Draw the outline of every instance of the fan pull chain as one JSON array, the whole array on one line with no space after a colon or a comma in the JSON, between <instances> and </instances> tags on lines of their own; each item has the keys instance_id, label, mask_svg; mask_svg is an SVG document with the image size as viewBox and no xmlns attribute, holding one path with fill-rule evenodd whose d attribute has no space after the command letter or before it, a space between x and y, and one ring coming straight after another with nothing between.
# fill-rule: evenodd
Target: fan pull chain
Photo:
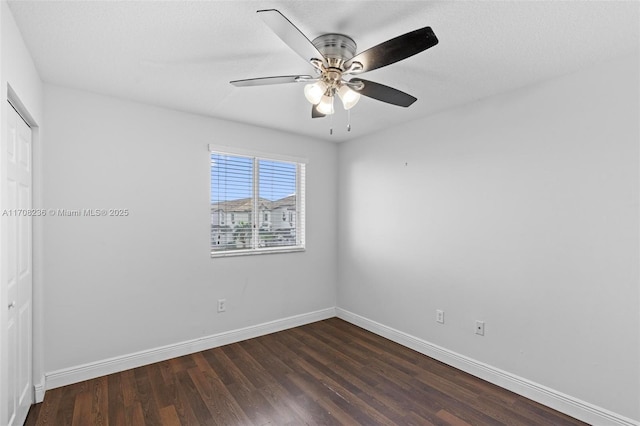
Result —
<instances>
[{"instance_id":1,"label":"fan pull chain","mask_svg":"<svg viewBox=\"0 0 640 426\"><path fill-rule=\"evenodd\" d=\"M330 132L329 130L330 135L333 135L333 118L334 114L331 114L330 117ZM332 98L332 105L333 103L333 96ZM332 106L333 108L333 105Z\"/></svg>"},{"instance_id":2,"label":"fan pull chain","mask_svg":"<svg viewBox=\"0 0 640 426\"><path fill-rule=\"evenodd\" d=\"M347 111L348 120L347 125L347 131L350 132L351 130L351 125L350 121L351 123L350 113L350 109L348 110Z\"/></svg>"}]
</instances>

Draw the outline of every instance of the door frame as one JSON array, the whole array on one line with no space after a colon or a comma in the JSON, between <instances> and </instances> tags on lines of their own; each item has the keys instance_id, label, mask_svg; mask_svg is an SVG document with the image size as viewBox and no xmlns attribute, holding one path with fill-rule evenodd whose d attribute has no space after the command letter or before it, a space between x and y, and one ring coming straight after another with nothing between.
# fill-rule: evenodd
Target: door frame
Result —
<instances>
[{"instance_id":1,"label":"door frame","mask_svg":"<svg viewBox=\"0 0 640 426\"><path fill-rule=\"evenodd\" d=\"M41 155L39 142L40 138L40 129L36 121L9 83L6 83L6 98L1 99L0 112L0 212L5 209L7 203L5 187L6 183L6 148L7 140L6 127L9 114L8 108L12 108L18 113L31 129L32 163L32 209L41 207L40 163ZM41 275L41 257L35 254L41 249L42 221L38 218L32 218L32 302L31 352L32 401L41 402L44 397L44 385L43 360L39 353L41 347L42 331L41 286L37 281ZM7 341L6 326L8 318L6 309L1 309L8 304L6 288L3 284L6 278L5 266L7 261L7 241L5 237L5 221L0 219L0 368L0 421L8 416L8 408L6 404L8 395L7 382L6 378L8 373L7 356Z\"/></svg>"}]
</instances>

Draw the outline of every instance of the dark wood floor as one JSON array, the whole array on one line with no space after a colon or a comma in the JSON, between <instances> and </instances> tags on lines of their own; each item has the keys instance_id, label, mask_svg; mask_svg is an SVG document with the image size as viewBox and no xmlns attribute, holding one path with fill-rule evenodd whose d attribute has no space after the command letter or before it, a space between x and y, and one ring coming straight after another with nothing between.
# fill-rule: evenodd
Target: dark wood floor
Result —
<instances>
[{"instance_id":1,"label":"dark wood floor","mask_svg":"<svg viewBox=\"0 0 640 426\"><path fill-rule=\"evenodd\" d=\"M294 425L578 425L583 423L422 355L336 318L327 320L249 340L47 391L43 402L32 407L26 425Z\"/></svg>"}]
</instances>

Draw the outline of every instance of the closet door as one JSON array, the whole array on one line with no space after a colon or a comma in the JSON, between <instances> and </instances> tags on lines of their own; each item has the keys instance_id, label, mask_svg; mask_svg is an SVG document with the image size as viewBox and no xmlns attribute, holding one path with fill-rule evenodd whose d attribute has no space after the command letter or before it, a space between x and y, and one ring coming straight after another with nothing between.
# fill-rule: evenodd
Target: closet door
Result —
<instances>
[{"instance_id":1,"label":"closet door","mask_svg":"<svg viewBox=\"0 0 640 426\"><path fill-rule=\"evenodd\" d=\"M7 241L5 260L2 286L6 286L6 301L0 308L7 309L6 335L7 373L7 425L22 425L34 400L32 378L32 217L30 213L32 206L32 140L31 129L12 107L8 105L5 147L6 163L3 190L6 190L6 204L3 208L3 221L2 238Z\"/></svg>"}]
</instances>

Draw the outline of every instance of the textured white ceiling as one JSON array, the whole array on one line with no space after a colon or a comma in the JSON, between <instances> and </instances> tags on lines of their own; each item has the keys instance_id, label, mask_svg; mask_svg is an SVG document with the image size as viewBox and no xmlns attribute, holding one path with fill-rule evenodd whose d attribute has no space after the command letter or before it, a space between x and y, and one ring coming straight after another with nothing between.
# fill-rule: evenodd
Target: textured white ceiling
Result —
<instances>
[{"instance_id":1,"label":"textured white ceiling","mask_svg":"<svg viewBox=\"0 0 640 426\"><path fill-rule=\"evenodd\" d=\"M295 1L12 1L8 2L43 81L199 114L269 127L337 142L361 136L487 96L531 84L639 50L640 3L633 1L620 2L588 1ZM312 73L312 68L285 45L256 15L255 10L277 8L310 39L327 32L345 33L356 40L359 52L390 38L430 25L441 42L434 47L407 60L362 75L366 78L415 95L419 100L407 109L365 98L351 111L352 132L346 132L347 115L339 106L333 118L312 119L300 84L237 88L230 85L229 80L259 77ZM336 128L330 137L329 126Z\"/></svg>"}]
</instances>

